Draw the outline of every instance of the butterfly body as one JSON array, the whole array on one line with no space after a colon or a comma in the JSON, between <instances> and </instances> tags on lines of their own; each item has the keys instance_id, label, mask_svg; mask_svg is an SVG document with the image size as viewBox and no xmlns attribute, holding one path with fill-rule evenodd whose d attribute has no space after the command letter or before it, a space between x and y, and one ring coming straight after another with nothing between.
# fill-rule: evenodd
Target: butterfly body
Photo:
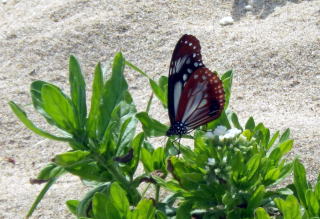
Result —
<instances>
[{"instance_id":1,"label":"butterfly body","mask_svg":"<svg viewBox=\"0 0 320 219\"><path fill-rule=\"evenodd\" d=\"M183 35L177 44L173 53L170 65L168 84L168 109L171 126L167 132L167 136L177 135L181 136L204 124L205 124L219 117L224 107L224 101L225 103L223 86L221 81L215 72L212 72L204 66L201 56L201 49L199 40L191 35Z\"/></svg>"}]
</instances>

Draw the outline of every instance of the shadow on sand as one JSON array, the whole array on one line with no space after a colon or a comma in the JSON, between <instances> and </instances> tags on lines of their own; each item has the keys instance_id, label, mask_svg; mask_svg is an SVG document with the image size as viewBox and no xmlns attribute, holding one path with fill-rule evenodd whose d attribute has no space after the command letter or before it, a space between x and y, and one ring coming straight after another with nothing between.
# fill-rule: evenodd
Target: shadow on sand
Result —
<instances>
[{"instance_id":1,"label":"shadow on sand","mask_svg":"<svg viewBox=\"0 0 320 219\"><path fill-rule=\"evenodd\" d=\"M299 3L303 0L234 0L233 2L231 14L234 20L239 20L249 11L244 8L248 5L252 6L251 12L255 15L258 17L256 18L264 19L274 12L275 7L280 7L286 5L287 2Z\"/></svg>"}]
</instances>

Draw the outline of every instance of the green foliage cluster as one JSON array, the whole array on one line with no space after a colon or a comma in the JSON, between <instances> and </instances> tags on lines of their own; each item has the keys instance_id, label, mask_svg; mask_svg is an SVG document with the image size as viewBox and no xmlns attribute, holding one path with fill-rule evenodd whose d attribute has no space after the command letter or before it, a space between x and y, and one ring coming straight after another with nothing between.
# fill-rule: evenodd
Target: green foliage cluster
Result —
<instances>
[{"instance_id":1,"label":"green foliage cluster","mask_svg":"<svg viewBox=\"0 0 320 219\"><path fill-rule=\"evenodd\" d=\"M70 145L70 150L55 156L51 163L42 169L36 179L47 182L30 209L27 216L31 215L45 194L61 175L69 173L78 176L84 184L92 188L81 200L70 200L66 202L69 209L77 218L87 218L106 219L111 218L146 219L157 218L161 219L170 218L182 219L187 218L256 218L260 219L275 218L318 218L320 214L320 178L314 188L307 182L305 168L298 160L288 161L285 155L292 149L293 143L288 129L282 133L278 131L273 134L262 123L256 124L253 118L249 118L243 127L238 120L238 115L228 109L231 92L233 73L229 70L221 76L226 96L225 110L218 119L195 131L193 135L181 136L192 141L192 145L186 145L176 140L174 136L167 139L164 147L155 148L148 140L153 137L165 136L168 127L150 116L149 111L153 95L161 102L163 107L167 108L167 88L168 78L164 75L156 82L137 67L125 60L121 53L117 53L114 57L110 75L106 81L106 74L100 63L95 68L92 90L90 111L86 103L86 84L79 64L75 56L70 57L69 70L70 96L66 95L61 89L54 85L43 81L36 81L31 84L31 95L34 108L43 116L48 123L59 130L60 135L52 134L38 127L28 119L27 114L14 102L9 103L13 111L23 124L38 135L54 140L66 142ZM153 93L144 112L138 113L124 76L124 70L126 65L140 73L148 79ZM143 182L153 186L154 198L145 198L145 191L141 191L139 185ZM295 173L293 183L285 186L279 184L291 174ZM143 132L135 133L139 121L142 125ZM143 166L144 172L136 171L140 162ZM161 196L163 190L168 191Z\"/></svg>"}]
</instances>

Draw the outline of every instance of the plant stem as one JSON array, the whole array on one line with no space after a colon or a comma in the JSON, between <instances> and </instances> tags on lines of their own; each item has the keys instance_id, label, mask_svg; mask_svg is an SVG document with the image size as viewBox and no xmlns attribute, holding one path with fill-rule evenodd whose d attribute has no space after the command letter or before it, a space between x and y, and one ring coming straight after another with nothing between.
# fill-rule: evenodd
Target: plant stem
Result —
<instances>
[{"instance_id":1,"label":"plant stem","mask_svg":"<svg viewBox=\"0 0 320 219\"><path fill-rule=\"evenodd\" d=\"M112 175L115 180L119 182L126 191L132 203L135 205L140 201L141 197L137 189L133 186L130 183L121 173L120 175L119 169L113 164L108 164L103 158L98 155L96 155L96 157L100 164Z\"/></svg>"},{"instance_id":2,"label":"plant stem","mask_svg":"<svg viewBox=\"0 0 320 219\"><path fill-rule=\"evenodd\" d=\"M151 184L150 182L145 189L144 189L142 193L142 197L145 197L145 194L149 188Z\"/></svg>"},{"instance_id":3,"label":"plant stem","mask_svg":"<svg viewBox=\"0 0 320 219\"><path fill-rule=\"evenodd\" d=\"M159 185L155 185L156 192L155 196L155 200L157 204L159 201L160 190L160 186Z\"/></svg>"},{"instance_id":4,"label":"plant stem","mask_svg":"<svg viewBox=\"0 0 320 219\"><path fill-rule=\"evenodd\" d=\"M146 112L149 113L152 102L153 96L153 92L150 96L149 100L148 101L147 107L146 108Z\"/></svg>"}]
</instances>

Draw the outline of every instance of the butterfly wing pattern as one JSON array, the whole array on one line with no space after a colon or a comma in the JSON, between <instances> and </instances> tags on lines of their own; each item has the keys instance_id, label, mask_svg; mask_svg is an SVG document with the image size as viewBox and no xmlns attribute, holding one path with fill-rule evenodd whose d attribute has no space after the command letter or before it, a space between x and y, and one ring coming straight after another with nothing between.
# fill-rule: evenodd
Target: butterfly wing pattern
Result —
<instances>
[{"instance_id":1,"label":"butterfly wing pattern","mask_svg":"<svg viewBox=\"0 0 320 219\"><path fill-rule=\"evenodd\" d=\"M168 84L168 109L171 126L167 132L167 136L178 135L180 136L219 117L223 110L225 101L223 85L216 72L212 72L203 65L201 54L201 49L199 40L195 37L191 35L183 35L175 47L170 64Z\"/></svg>"}]
</instances>

